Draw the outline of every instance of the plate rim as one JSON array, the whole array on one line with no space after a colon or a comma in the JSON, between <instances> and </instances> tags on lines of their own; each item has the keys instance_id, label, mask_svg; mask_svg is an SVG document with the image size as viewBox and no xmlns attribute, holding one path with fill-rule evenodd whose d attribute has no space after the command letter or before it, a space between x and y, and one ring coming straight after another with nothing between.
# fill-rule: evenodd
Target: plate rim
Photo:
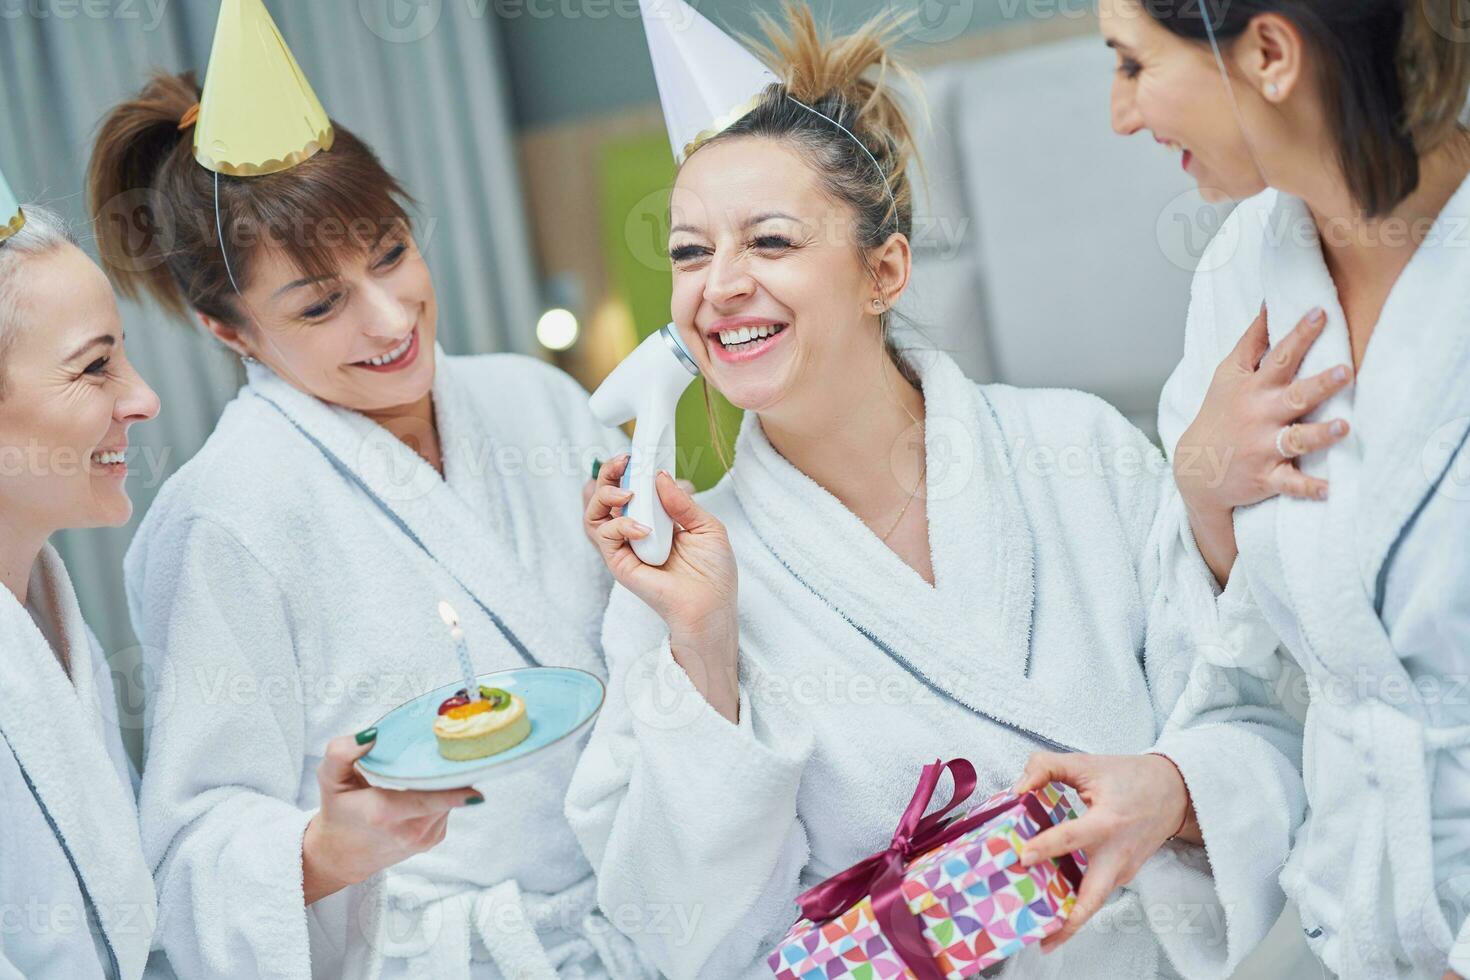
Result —
<instances>
[{"instance_id":1,"label":"plate rim","mask_svg":"<svg viewBox=\"0 0 1470 980\"><path fill-rule=\"evenodd\" d=\"M597 703L585 719L562 735L526 754L510 759L497 760L493 755L481 760L468 760L484 762L483 766L464 772L467 777L505 763L517 761L553 747L578 734L596 720L605 704L607 696L607 684L597 674L579 667L556 665L528 665L503 669L475 675L477 682L484 678L530 670L560 670L583 674L595 681L598 686L599 696ZM363 765L364 756L354 761L354 768L371 783L372 779L390 780L396 783L436 782L455 777L451 774L424 776L397 776ZM386 711L368 727L378 728L383 720L406 705L431 693L432 689L413 697Z\"/></svg>"}]
</instances>

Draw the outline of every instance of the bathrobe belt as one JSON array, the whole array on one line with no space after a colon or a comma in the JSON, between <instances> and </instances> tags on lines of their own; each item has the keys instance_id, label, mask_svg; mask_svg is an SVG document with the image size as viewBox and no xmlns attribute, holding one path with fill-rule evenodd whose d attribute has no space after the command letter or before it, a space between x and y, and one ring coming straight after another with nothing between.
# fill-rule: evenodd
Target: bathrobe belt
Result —
<instances>
[{"instance_id":1,"label":"bathrobe belt","mask_svg":"<svg viewBox=\"0 0 1470 980\"><path fill-rule=\"evenodd\" d=\"M388 874L383 881L383 912L370 943L368 979L378 980L388 960L408 960L425 969L437 980L470 980L473 939L478 935L502 976L522 980L549 980L577 976L574 965L596 957L611 980L636 980L645 975L635 948L597 909L596 882L593 875L554 895L523 892L514 878L483 889L454 883L434 883L417 876ZM544 929L558 930L572 937L550 949L545 948L537 932Z\"/></svg>"},{"instance_id":2,"label":"bathrobe belt","mask_svg":"<svg viewBox=\"0 0 1470 980\"><path fill-rule=\"evenodd\" d=\"M1369 969L1369 975L1393 975L1391 938L1378 934L1378 913L1385 903L1385 861L1395 883L1429 876L1432 892L1433 870L1425 861L1424 848L1416 836L1395 831L1422 819L1429 789L1425 765L1429 754L1470 749L1470 726L1428 727L1401 711L1374 698L1347 704L1331 704L1324 699L1312 704L1316 722L1351 740L1361 765L1344 767L1343 775L1353 771L1359 775L1363 809L1351 857L1352 867L1340 934L1343 942L1353 944L1353 958ZM1438 975L1443 968L1443 955L1455 938L1434 899L1394 887L1390 907L1406 952L1419 970Z\"/></svg>"}]
</instances>

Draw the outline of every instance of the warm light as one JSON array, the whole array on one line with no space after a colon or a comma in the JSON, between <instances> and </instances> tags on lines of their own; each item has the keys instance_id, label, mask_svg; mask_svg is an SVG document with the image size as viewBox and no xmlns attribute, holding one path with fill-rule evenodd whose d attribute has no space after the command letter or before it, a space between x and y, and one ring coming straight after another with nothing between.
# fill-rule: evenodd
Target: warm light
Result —
<instances>
[{"instance_id":1,"label":"warm light","mask_svg":"<svg viewBox=\"0 0 1470 980\"><path fill-rule=\"evenodd\" d=\"M536 328L537 339L545 347L554 351L564 351L569 349L576 343L579 333L579 325L576 316L566 309L557 308L546 311L541 317Z\"/></svg>"}]
</instances>

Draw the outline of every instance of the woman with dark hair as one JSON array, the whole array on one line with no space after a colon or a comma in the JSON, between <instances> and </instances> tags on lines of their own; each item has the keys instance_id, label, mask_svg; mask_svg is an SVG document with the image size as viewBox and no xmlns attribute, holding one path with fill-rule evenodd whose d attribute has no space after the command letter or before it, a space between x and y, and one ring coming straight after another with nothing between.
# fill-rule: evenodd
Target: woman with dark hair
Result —
<instances>
[{"instance_id":1,"label":"woman with dark hair","mask_svg":"<svg viewBox=\"0 0 1470 980\"><path fill-rule=\"evenodd\" d=\"M628 943L598 918L592 874L561 812L575 752L497 780L492 791L395 792L368 787L353 765L375 742L374 722L395 705L458 677L451 639L436 610L444 599L459 613L473 668L480 673L541 662L603 673L598 633L610 581L575 517L591 463L622 446L621 436L597 424L577 383L544 363L523 356L449 357L436 345L435 287L406 210L404 191L367 145L325 115L258 1L226 2L205 91L188 75L160 75L103 119L89 170L94 214L123 194L155 201L166 233L133 252L120 222L99 222L99 247L121 289L196 320L245 362L247 381L201 450L162 488L125 560L130 606L151 676L141 811L143 844L159 888L159 942L182 977L469 977L644 976ZM270 77L232 78L227 70L251 44L278 65ZM295 141L262 147L257 133L279 130Z\"/></svg>"},{"instance_id":2,"label":"woman with dark hair","mask_svg":"<svg viewBox=\"0 0 1470 980\"><path fill-rule=\"evenodd\" d=\"M1470 447L1470 140L1461 118L1470 89L1470 29L1449 0L1103 0L1101 29L1120 62L1112 96L1113 127L1124 135L1146 130L1183 154L1183 164L1207 194L1242 201L1204 255L1194 285L1183 361L1162 396L1160 425L1202 554L1246 617L1264 619L1272 641L1205 651L1245 669L1271 671L1278 638L1311 683L1302 764L1309 811L1281 880L1300 908L1307 940L1330 971L1345 977L1470 975L1470 707L1464 694L1470 663L1470 490L1465 483ZM1264 459L1317 489L1319 500L1273 499L1249 471ZM1310 310L1319 334L1297 381L1280 328ZM1228 429L1238 456L1222 482L1207 483L1190 461L1221 449L1218 433ZM1304 400L1334 376L1341 389L1313 412ZM1261 319L1238 347L1237 324L1261 309ZM1338 448L1315 454L1327 433L1352 432ZM1284 408L1304 421L1283 427ZM1215 366L1234 347L1233 364Z\"/></svg>"}]
</instances>

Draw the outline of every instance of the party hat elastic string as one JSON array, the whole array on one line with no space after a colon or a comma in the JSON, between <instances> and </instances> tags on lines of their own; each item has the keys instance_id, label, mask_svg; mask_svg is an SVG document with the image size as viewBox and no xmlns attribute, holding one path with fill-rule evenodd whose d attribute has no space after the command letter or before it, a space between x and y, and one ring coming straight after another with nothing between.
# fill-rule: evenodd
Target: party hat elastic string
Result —
<instances>
[{"instance_id":1,"label":"party hat elastic string","mask_svg":"<svg viewBox=\"0 0 1470 980\"><path fill-rule=\"evenodd\" d=\"M892 214L896 220L898 213L898 208L888 175L873 153L869 149L853 132L841 123L797 99L793 96L786 94L788 99L802 108L835 126L849 137L857 145L873 164L882 179L892 207Z\"/></svg>"}]
</instances>

